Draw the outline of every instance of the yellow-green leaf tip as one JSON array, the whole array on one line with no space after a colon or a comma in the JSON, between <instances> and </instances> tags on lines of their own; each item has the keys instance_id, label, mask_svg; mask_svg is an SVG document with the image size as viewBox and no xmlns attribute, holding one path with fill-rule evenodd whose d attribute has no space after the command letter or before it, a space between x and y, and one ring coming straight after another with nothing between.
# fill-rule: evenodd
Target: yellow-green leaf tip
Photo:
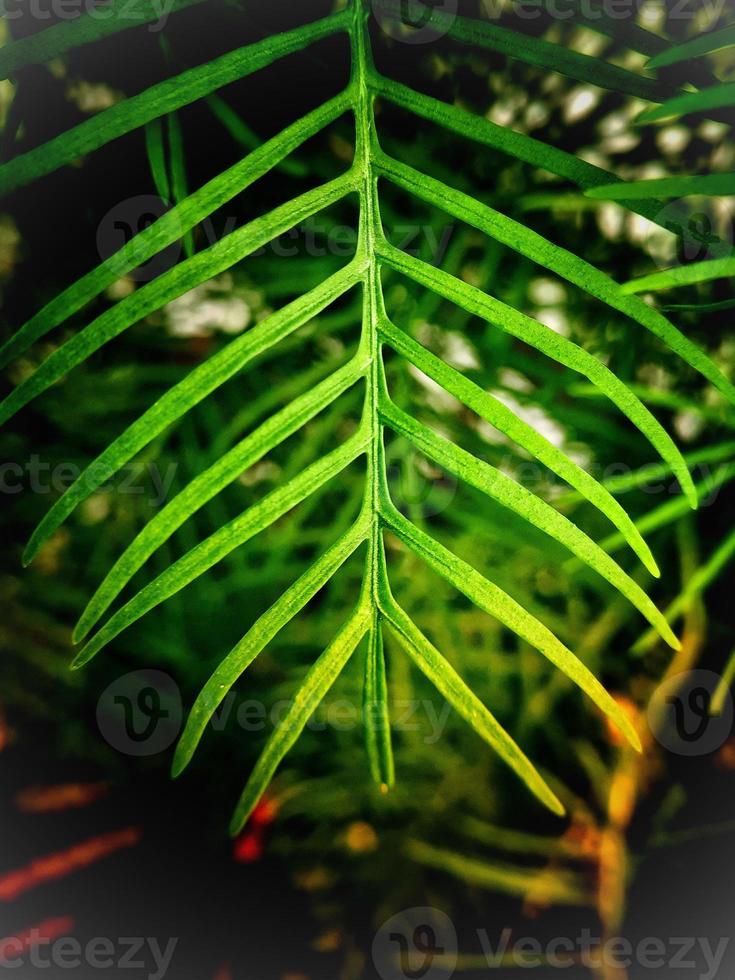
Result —
<instances>
[{"instance_id":1,"label":"yellow-green leaf tip","mask_svg":"<svg viewBox=\"0 0 735 980\"><path fill-rule=\"evenodd\" d=\"M177 745L171 767L171 778L175 779L179 778L188 765L190 759L186 752L185 753L181 740Z\"/></svg>"},{"instance_id":2,"label":"yellow-green leaf tip","mask_svg":"<svg viewBox=\"0 0 735 980\"><path fill-rule=\"evenodd\" d=\"M649 551L642 556L645 567L654 578L661 578L661 570L652 553Z\"/></svg>"},{"instance_id":3,"label":"yellow-green leaf tip","mask_svg":"<svg viewBox=\"0 0 735 980\"><path fill-rule=\"evenodd\" d=\"M83 640L85 639L89 631L89 627L84 622L81 618L72 631L72 640L75 645L79 644Z\"/></svg>"},{"instance_id":4,"label":"yellow-green leaf tip","mask_svg":"<svg viewBox=\"0 0 735 980\"><path fill-rule=\"evenodd\" d=\"M551 811L556 815L562 818L566 816L567 811L564 805L552 791L545 803Z\"/></svg>"},{"instance_id":5,"label":"yellow-green leaf tip","mask_svg":"<svg viewBox=\"0 0 735 980\"><path fill-rule=\"evenodd\" d=\"M630 719L626 715L622 713L613 721L631 746L637 753L641 754L643 750L642 742L636 728Z\"/></svg>"},{"instance_id":6,"label":"yellow-green leaf tip","mask_svg":"<svg viewBox=\"0 0 735 980\"><path fill-rule=\"evenodd\" d=\"M249 813L244 816L240 816L237 812L229 824L229 833L230 837L235 838L239 835L245 825L250 814Z\"/></svg>"},{"instance_id":7,"label":"yellow-green leaf tip","mask_svg":"<svg viewBox=\"0 0 735 980\"><path fill-rule=\"evenodd\" d=\"M71 669L75 671L83 667L93 658L87 653L85 648L75 657L71 664Z\"/></svg>"}]
</instances>

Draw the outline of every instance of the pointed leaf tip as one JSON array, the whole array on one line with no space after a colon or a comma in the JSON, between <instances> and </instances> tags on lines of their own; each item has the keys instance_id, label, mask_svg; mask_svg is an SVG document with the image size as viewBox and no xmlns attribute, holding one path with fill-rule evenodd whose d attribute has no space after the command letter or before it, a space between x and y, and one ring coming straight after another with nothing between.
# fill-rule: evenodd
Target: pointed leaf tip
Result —
<instances>
[{"instance_id":1,"label":"pointed leaf tip","mask_svg":"<svg viewBox=\"0 0 735 980\"><path fill-rule=\"evenodd\" d=\"M641 739L634 723L621 708L615 715L610 718L611 723L615 726L628 743L633 750L641 754L643 750Z\"/></svg>"},{"instance_id":2,"label":"pointed leaf tip","mask_svg":"<svg viewBox=\"0 0 735 980\"><path fill-rule=\"evenodd\" d=\"M50 536L49 532L45 530L46 526L46 518L44 518L35 529L31 535L27 543L23 553L23 564L25 568L32 563Z\"/></svg>"},{"instance_id":3,"label":"pointed leaf tip","mask_svg":"<svg viewBox=\"0 0 735 980\"><path fill-rule=\"evenodd\" d=\"M661 571L657 562L649 548L645 553L641 555L642 560L645 567L654 578L661 578Z\"/></svg>"},{"instance_id":4,"label":"pointed leaf tip","mask_svg":"<svg viewBox=\"0 0 735 980\"><path fill-rule=\"evenodd\" d=\"M85 639L89 631L89 627L84 622L82 617L80 619L72 630L72 641L74 645L77 645Z\"/></svg>"},{"instance_id":5,"label":"pointed leaf tip","mask_svg":"<svg viewBox=\"0 0 735 980\"><path fill-rule=\"evenodd\" d=\"M75 671L78 670L87 665L92 658L93 654L88 653L89 647L88 643L77 655L73 660L71 664L71 669Z\"/></svg>"},{"instance_id":6,"label":"pointed leaf tip","mask_svg":"<svg viewBox=\"0 0 735 980\"><path fill-rule=\"evenodd\" d=\"M643 754L643 746L640 737L634 727L632 732L633 736L631 740L631 747L639 754Z\"/></svg>"},{"instance_id":7,"label":"pointed leaf tip","mask_svg":"<svg viewBox=\"0 0 735 980\"><path fill-rule=\"evenodd\" d=\"M564 805L552 791L549 798L549 799L545 801L547 806L553 813L561 818L565 817L567 813L566 809Z\"/></svg>"}]
</instances>

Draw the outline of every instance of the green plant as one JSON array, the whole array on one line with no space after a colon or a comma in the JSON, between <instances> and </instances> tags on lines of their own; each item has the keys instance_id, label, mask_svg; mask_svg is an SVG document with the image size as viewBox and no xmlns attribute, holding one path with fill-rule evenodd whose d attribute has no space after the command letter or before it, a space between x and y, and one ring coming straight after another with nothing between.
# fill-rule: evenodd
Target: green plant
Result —
<instances>
[{"instance_id":1,"label":"green plant","mask_svg":"<svg viewBox=\"0 0 735 980\"><path fill-rule=\"evenodd\" d=\"M385 466L384 431L399 434L429 459L555 539L629 600L674 649L678 643L669 625L642 587L581 529L523 486L412 418L392 397L382 352L385 345L555 473L608 518L650 572L657 573L657 563L635 524L608 490L496 398L431 353L393 323L384 299L383 276L403 276L583 376L614 404L650 442L679 481L689 503L695 507L698 493L678 448L634 391L586 350L482 290L391 245L384 231L378 182L385 181L514 250L649 330L735 403L735 390L708 357L660 314L595 267L491 207L387 154L380 146L373 110L378 97L453 132L564 178L585 191L609 187L612 175L569 153L440 102L378 74L371 60L367 3L357 0L345 10L183 73L113 107L72 130L0 167L0 190L7 193L132 130L148 125L149 152L159 188L170 190L176 206L112 257L62 293L14 335L2 350L4 363L19 355L125 274L189 233L201 221L288 158L289 154L347 112L355 119L355 159L346 173L257 219L197 254L188 244L186 259L111 308L61 346L0 405L1 423L102 346L149 313L226 270L315 213L354 194L359 202L359 236L355 255L345 267L232 342L173 387L105 450L51 509L31 539L25 556L28 562L77 507L165 429L253 361L355 289L362 290L362 333L354 358L269 419L197 477L147 524L112 568L82 614L75 636L86 638L142 565L186 520L246 470L359 383L364 385L363 415L352 436L178 559L117 611L84 646L74 666L86 664L117 635L363 458L367 469L358 520L262 616L216 670L195 704L173 762L176 774L189 762L204 730L224 696L271 639L303 609L360 547L366 551L362 586L355 611L307 675L282 726L271 738L245 789L232 822L235 832L243 825L288 749L357 647L366 640L364 687L367 749L374 779L387 786L394 780L383 637L384 624L441 693L553 812L563 812L558 798L520 748L392 597L383 540L389 534L469 599L539 651L568 676L638 745L638 736L626 716L591 673L538 618L402 514L393 504ZM344 91L250 153L242 161L194 193L186 194L175 111L233 81L335 32L348 35L353 71ZM651 100L664 99L671 91L656 80L518 33L433 11L430 24L460 42L502 52L578 79ZM81 19L3 49L0 64L7 75L35 60L47 60L95 36ZM166 115L173 161L170 185L162 168L162 135L155 122ZM625 198L624 205L656 221L659 203Z\"/></svg>"}]
</instances>

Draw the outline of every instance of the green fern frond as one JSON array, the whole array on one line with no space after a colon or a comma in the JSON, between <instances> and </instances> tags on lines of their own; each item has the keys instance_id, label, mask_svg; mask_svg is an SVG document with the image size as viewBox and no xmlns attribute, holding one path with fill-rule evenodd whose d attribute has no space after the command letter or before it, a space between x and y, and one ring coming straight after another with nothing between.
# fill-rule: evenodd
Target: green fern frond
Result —
<instances>
[{"instance_id":1,"label":"green fern frond","mask_svg":"<svg viewBox=\"0 0 735 980\"><path fill-rule=\"evenodd\" d=\"M365 465L360 515L256 622L216 669L193 707L175 755L174 775L185 770L221 701L269 642L306 607L358 549L366 551L362 585L354 611L304 679L284 721L268 742L236 808L231 829L239 830L316 707L360 645L365 645L364 694L367 751L373 778L387 788L394 780L384 643L384 628L454 708L553 813L564 812L559 800L524 753L396 601L390 587L384 540L389 535L470 601L536 649L582 690L637 749L639 738L625 714L583 663L531 612L401 513L390 498L384 441L386 429L407 440L423 455L557 541L628 600L669 645L679 646L669 623L642 588L588 535L538 496L417 420L392 399L383 363L383 346L426 375L560 477L600 512L654 575L659 569L642 533L610 492L499 400L433 354L393 323L385 307L383 274L406 278L581 376L611 401L651 444L684 490L683 506L697 506L698 494L685 460L668 434L634 391L588 351L478 287L391 245L385 233L380 184L384 180L554 273L655 335L735 403L735 389L709 358L662 315L588 262L463 192L388 155L379 145L374 102L381 98L424 120L570 181L582 190L613 195L633 211L658 221L660 208L609 173L561 149L425 95L379 74L371 61L367 0L354 0L347 10L247 46L156 85L0 167L0 192L8 193L134 130L144 129L154 182L173 207L109 259L63 292L21 328L0 353L6 364L101 295L112 283L179 239L191 240L192 229L267 173L287 163L290 154L349 111L355 122L355 158L346 173L289 201L196 253L190 246L180 263L98 316L58 348L0 404L0 422L4 422L96 351L162 306L227 270L309 217L352 195L360 202L357 252L346 265L227 345L170 389L102 452L49 511L28 543L27 562L82 502L194 406L353 290L362 292L362 329L359 347L351 360L281 406L191 481L147 524L113 565L80 618L74 639L87 638L136 574L200 508L276 447L355 388L363 397L362 419L340 445L299 469L231 522L219 527L136 593L88 639L73 666L86 664L123 631L301 504L309 502L352 464ZM186 187L177 110L337 32L348 35L353 69L345 90L249 153L244 159L191 194ZM672 95L663 83L550 43L466 18L451 19L435 9L430 16L453 40L504 53L527 63L651 101ZM5 48L0 61L8 72L95 39L81 22ZM650 54L662 50L642 33L633 39ZM239 131L215 95L214 112Z\"/></svg>"}]
</instances>

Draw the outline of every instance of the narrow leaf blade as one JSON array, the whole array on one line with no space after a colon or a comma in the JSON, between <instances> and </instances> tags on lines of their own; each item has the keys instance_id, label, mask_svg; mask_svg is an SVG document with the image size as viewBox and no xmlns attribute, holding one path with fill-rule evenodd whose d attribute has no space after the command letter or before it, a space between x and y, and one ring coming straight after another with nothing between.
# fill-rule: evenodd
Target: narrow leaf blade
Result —
<instances>
[{"instance_id":1,"label":"narrow leaf blade","mask_svg":"<svg viewBox=\"0 0 735 980\"><path fill-rule=\"evenodd\" d=\"M735 23L718 30L705 33L686 42L672 46L653 57L648 63L647 68L652 69L658 69L708 55L735 44Z\"/></svg>"},{"instance_id":2,"label":"narrow leaf blade","mask_svg":"<svg viewBox=\"0 0 735 980\"><path fill-rule=\"evenodd\" d=\"M379 255L390 267L423 285L469 312L492 323L502 330L522 340L563 365L581 374L608 396L611 400L637 427L671 466L693 508L697 507L697 498L691 476L679 451L668 434L652 414L618 377L598 360L580 347L542 324L504 304L478 289L393 247L386 242L380 242Z\"/></svg>"},{"instance_id":3,"label":"narrow leaf blade","mask_svg":"<svg viewBox=\"0 0 735 980\"><path fill-rule=\"evenodd\" d=\"M629 719L585 665L570 651L538 620L521 607L518 603L465 562L454 555L432 538L413 525L393 509L384 516L388 525L399 538L431 568L487 613L497 619L514 633L528 642L576 684L620 729L634 748L640 749L640 741ZM671 634L672 645L679 646L675 637Z\"/></svg>"},{"instance_id":4,"label":"narrow leaf blade","mask_svg":"<svg viewBox=\"0 0 735 980\"><path fill-rule=\"evenodd\" d=\"M243 368L246 364L307 322L359 281L359 271L354 267L347 267L304 296L272 315L193 371L163 396L106 449L78 478L48 512L32 536L24 554L24 564L30 563L44 542L61 525L80 503L88 497L170 424Z\"/></svg>"},{"instance_id":5,"label":"narrow leaf blade","mask_svg":"<svg viewBox=\"0 0 735 980\"><path fill-rule=\"evenodd\" d=\"M441 655L400 607L394 602L382 609L388 624L404 650L453 708L470 726L503 760L519 777L528 788L546 807L559 816L564 816L564 807L517 744L465 683L454 669Z\"/></svg>"},{"instance_id":6,"label":"narrow leaf blade","mask_svg":"<svg viewBox=\"0 0 735 980\"><path fill-rule=\"evenodd\" d=\"M103 16L98 13L85 13L4 45L0 50L0 78L5 79L28 65L46 63L74 49L120 32L147 24L154 24L183 9L203 2L203 0L168 0L163 10L160 0L112 0L106 7Z\"/></svg>"},{"instance_id":7,"label":"narrow leaf blade","mask_svg":"<svg viewBox=\"0 0 735 980\"><path fill-rule=\"evenodd\" d=\"M381 337L415 366L485 420L502 432L577 490L586 499L608 517L652 574L658 577L660 573L650 549L627 513L602 484L596 480L498 400L413 340L384 317L380 326Z\"/></svg>"},{"instance_id":8,"label":"narrow leaf blade","mask_svg":"<svg viewBox=\"0 0 735 980\"><path fill-rule=\"evenodd\" d=\"M75 642L83 639L147 559L188 519L223 489L336 399L360 378L364 376L367 360L359 357L274 415L193 480L149 521L113 566L93 596L79 621L73 636Z\"/></svg>"},{"instance_id":9,"label":"narrow leaf blade","mask_svg":"<svg viewBox=\"0 0 735 980\"><path fill-rule=\"evenodd\" d=\"M624 293L631 294L652 291L656 291L706 282L735 275L735 257L727 256L675 267L635 279L623 284L621 288Z\"/></svg>"},{"instance_id":10,"label":"narrow leaf blade","mask_svg":"<svg viewBox=\"0 0 735 980\"><path fill-rule=\"evenodd\" d=\"M340 199L355 188L355 178L350 172L326 185L306 193L230 234L209 248L186 260L135 292L104 313L48 357L34 373L17 387L0 405L0 426L6 422L22 408L92 354L132 325L176 298L225 271L301 221Z\"/></svg>"},{"instance_id":11,"label":"narrow leaf blade","mask_svg":"<svg viewBox=\"0 0 735 980\"><path fill-rule=\"evenodd\" d=\"M370 618L369 610L360 606L310 670L278 728L269 739L248 781L235 810L230 827L233 836L239 833L263 794L284 757L298 739L310 717L331 687L369 628Z\"/></svg>"},{"instance_id":12,"label":"narrow leaf blade","mask_svg":"<svg viewBox=\"0 0 735 980\"><path fill-rule=\"evenodd\" d=\"M735 81L711 86L696 92L685 93L668 100L664 104L645 111L639 115L635 121L639 124L645 124L699 112L705 112L715 109L727 108L735 105Z\"/></svg>"},{"instance_id":13,"label":"narrow leaf blade","mask_svg":"<svg viewBox=\"0 0 735 980\"><path fill-rule=\"evenodd\" d=\"M722 173L723 174L688 175L627 182L623 184L604 185L587 191L586 196L595 199L618 201L625 199L632 200L661 199L691 195L712 196L735 195L735 173Z\"/></svg>"},{"instance_id":14,"label":"narrow leaf blade","mask_svg":"<svg viewBox=\"0 0 735 980\"><path fill-rule=\"evenodd\" d=\"M369 440L365 432L360 431L343 445L308 468L290 482L271 491L265 498L195 547L144 588L114 615L86 645L74 660L72 667L77 669L89 662L105 646L136 621L199 577L237 548L271 525L343 470L365 451Z\"/></svg>"},{"instance_id":15,"label":"narrow leaf blade","mask_svg":"<svg viewBox=\"0 0 735 980\"><path fill-rule=\"evenodd\" d=\"M404 23L406 15L412 16L413 7L424 30L433 29L441 36L448 36L461 43L487 49L541 68L557 72L576 80L642 99L661 102L671 95L671 88L652 78L623 69L600 58L580 53L572 49L517 30L502 27L483 20L459 16L455 13L437 8L426 10L426 5L404 0L377 0L378 7Z\"/></svg>"},{"instance_id":16,"label":"narrow leaf blade","mask_svg":"<svg viewBox=\"0 0 735 980\"><path fill-rule=\"evenodd\" d=\"M241 193L299 146L341 115L349 104L348 93L343 93L309 113L255 150L239 162L210 181L133 238L114 255L61 293L34 316L0 348L0 368L28 349L32 344L73 315L115 282L181 238L183 234ZM151 126L161 125L159 119Z\"/></svg>"},{"instance_id":17,"label":"narrow leaf blade","mask_svg":"<svg viewBox=\"0 0 735 980\"><path fill-rule=\"evenodd\" d=\"M735 389L709 357L660 313L639 299L625 294L617 283L594 266L567 250L555 245L532 230L445 184L384 155L380 159L380 172L398 186L465 222L567 280L646 328L704 376L735 405Z\"/></svg>"},{"instance_id":18,"label":"narrow leaf blade","mask_svg":"<svg viewBox=\"0 0 735 980\"><path fill-rule=\"evenodd\" d=\"M158 118L145 126L146 151L156 191L163 202L171 202L171 192L166 157L165 141L162 122Z\"/></svg>"},{"instance_id":19,"label":"narrow leaf blade","mask_svg":"<svg viewBox=\"0 0 735 980\"><path fill-rule=\"evenodd\" d=\"M376 608L373 614L366 654L364 686L363 711L366 747L373 780L385 790L393 786L395 782L395 769L392 748L382 624L381 616Z\"/></svg>"},{"instance_id":20,"label":"narrow leaf blade","mask_svg":"<svg viewBox=\"0 0 735 980\"><path fill-rule=\"evenodd\" d=\"M161 116L170 113L317 41L346 28L349 11L343 11L323 19L240 48L208 63L188 70L110 108L46 143L17 157L0 167L0 197L18 188L54 171Z\"/></svg>"},{"instance_id":21,"label":"narrow leaf blade","mask_svg":"<svg viewBox=\"0 0 735 980\"><path fill-rule=\"evenodd\" d=\"M405 437L424 454L453 475L486 494L559 542L590 568L594 570L630 601L653 626L668 636L670 632L662 614L641 587L598 545L575 525L544 501L503 473L442 438L398 409L384 399L381 403L381 417L397 433Z\"/></svg>"},{"instance_id":22,"label":"narrow leaf blade","mask_svg":"<svg viewBox=\"0 0 735 980\"><path fill-rule=\"evenodd\" d=\"M360 520L316 562L258 619L245 636L219 665L199 695L192 709L176 750L173 766L173 776L177 778L190 762L212 717L233 686L268 643L307 605L365 540L368 528L365 520Z\"/></svg>"}]
</instances>

